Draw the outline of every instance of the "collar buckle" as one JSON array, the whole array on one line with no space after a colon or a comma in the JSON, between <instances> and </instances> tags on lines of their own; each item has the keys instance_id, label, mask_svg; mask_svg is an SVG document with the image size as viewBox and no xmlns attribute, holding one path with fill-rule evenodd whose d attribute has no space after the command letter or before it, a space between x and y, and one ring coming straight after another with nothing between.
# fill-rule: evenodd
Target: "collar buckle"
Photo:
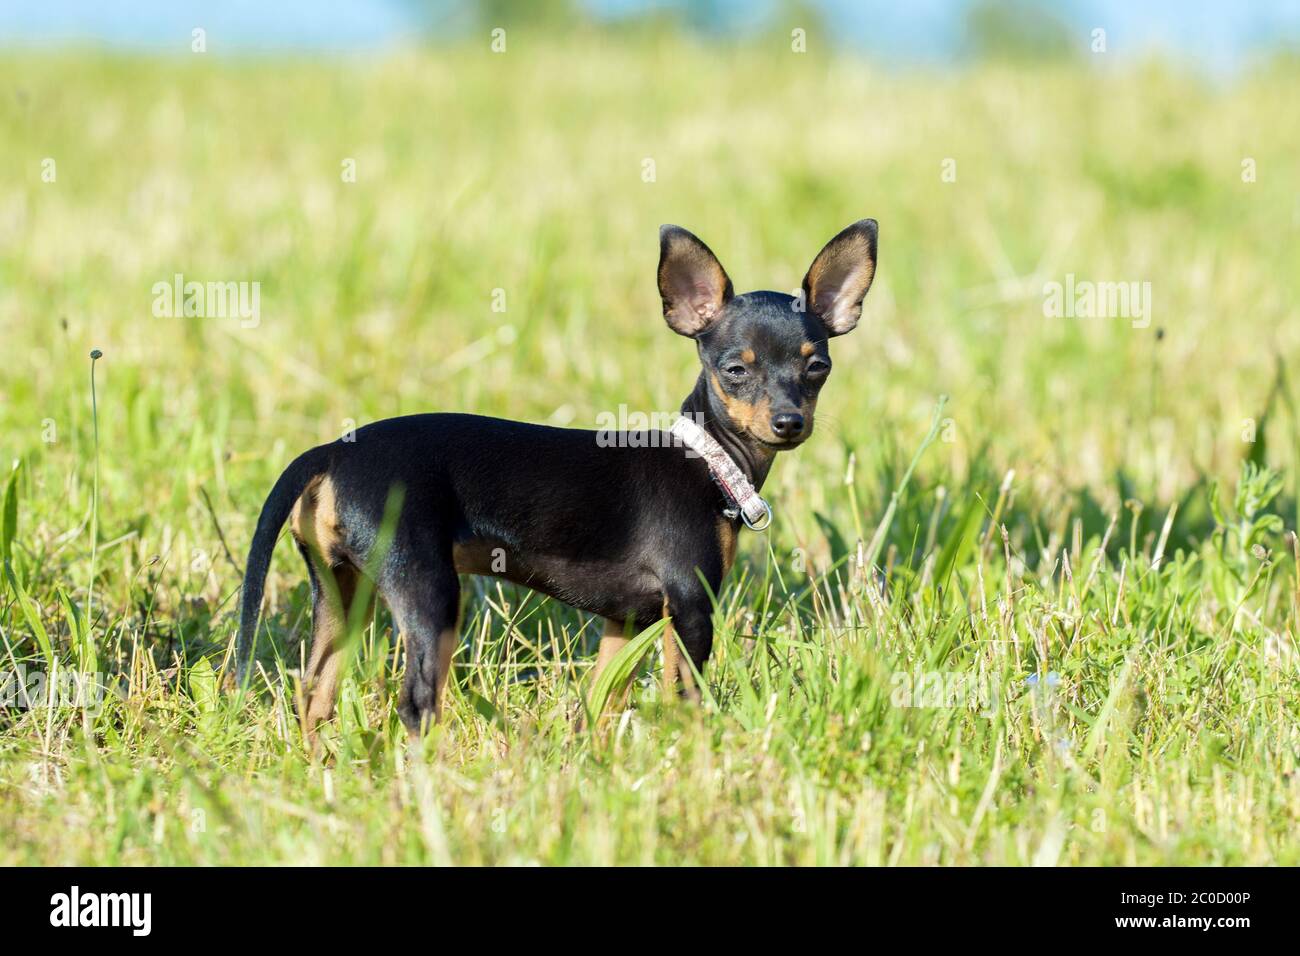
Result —
<instances>
[{"instance_id":1,"label":"collar buckle","mask_svg":"<svg viewBox=\"0 0 1300 956\"><path fill-rule=\"evenodd\" d=\"M748 513L742 510L740 514L746 526L756 532L763 532L772 524L772 509L765 499L760 496L756 499L762 507L762 515L756 520L751 520Z\"/></svg>"}]
</instances>

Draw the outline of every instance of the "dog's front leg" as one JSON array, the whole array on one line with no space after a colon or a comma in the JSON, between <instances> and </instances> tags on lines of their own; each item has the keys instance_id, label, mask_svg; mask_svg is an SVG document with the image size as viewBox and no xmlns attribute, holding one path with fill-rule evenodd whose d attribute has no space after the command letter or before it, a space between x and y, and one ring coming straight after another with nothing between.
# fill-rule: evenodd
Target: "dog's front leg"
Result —
<instances>
[{"instance_id":1,"label":"dog's front leg","mask_svg":"<svg viewBox=\"0 0 1300 956\"><path fill-rule=\"evenodd\" d=\"M698 587L675 593L671 591L664 599L664 615L670 620L663 634L663 688L665 701L680 693L693 702L699 702L700 696L692 668L702 677L711 652L713 637L711 604L704 590ZM685 649L687 659L682 659L681 648Z\"/></svg>"},{"instance_id":2,"label":"dog's front leg","mask_svg":"<svg viewBox=\"0 0 1300 956\"><path fill-rule=\"evenodd\" d=\"M599 645L597 660L590 676L588 688L593 689L603 672L618 654L630 641L628 624L612 619L605 619L603 632ZM589 715L599 728L610 715L625 708L629 697L631 682L619 688L614 688L604 706L601 713ZM585 710L579 714L575 728L580 732L587 728L588 716Z\"/></svg>"}]
</instances>

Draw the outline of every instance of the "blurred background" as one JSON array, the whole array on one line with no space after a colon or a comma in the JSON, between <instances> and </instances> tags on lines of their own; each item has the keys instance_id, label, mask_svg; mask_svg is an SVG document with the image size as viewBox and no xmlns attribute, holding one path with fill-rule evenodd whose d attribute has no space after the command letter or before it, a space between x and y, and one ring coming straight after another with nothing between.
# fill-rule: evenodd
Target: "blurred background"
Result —
<instances>
[{"instance_id":1,"label":"blurred background","mask_svg":"<svg viewBox=\"0 0 1300 956\"><path fill-rule=\"evenodd\" d=\"M621 27L650 23L675 26L715 38L737 38L771 29L786 21L829 28L828 38L838 45L890 63L948 63L991 54L1015 54L1040 58L1081 54L1077 36L1103 24L1115 41L1118 58L1161 52L1194 59L1199 66L1216 71L1233 71L1260 54L1295 44L1300 36L1300 6L1288 0L1259 0L1233 9L1211 2L1096 0L919 0L905 4L857 0L520 0L338 0L324 7L309 0L287 0L273 4L247 0L205 3L200 0L138 0L127 7L88 0L54 0L48 3L7 5L0 13L0 37L11 43L91 43L146 50L165 50L196 24L204 26L221 39L213 47L229 53L382 50L398 44L463 37L480 26L524 21L570 27L579 21Z\"/></svg>"}]
</instances>

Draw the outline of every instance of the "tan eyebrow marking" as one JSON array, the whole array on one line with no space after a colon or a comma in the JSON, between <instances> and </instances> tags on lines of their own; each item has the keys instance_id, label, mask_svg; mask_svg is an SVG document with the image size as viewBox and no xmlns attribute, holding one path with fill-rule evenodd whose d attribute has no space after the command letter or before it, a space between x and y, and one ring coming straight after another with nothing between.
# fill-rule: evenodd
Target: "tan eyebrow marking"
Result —
<instances>
[{"instance_id":1,"label":"tan eyebrow marking","mask_svg":"<svg viewBox=\"0 0 1300 956\"><path fill-rule=\"evenodd\" d=\"M812 355L815 351L816 347L814 343L810 341L806 341L802 343L800 351L802 355L806 357Z\"/></svg>"},{"instance_id":2,"label":"tan eyebrow marking","mask_svg":"<svg viewBox=\"0 0 1300 956\"><path fill-rule=\"evenodd\" d=\"M747 363L753 363L756 358L756 354L753 349L744 349L741 354L741 359Z\"/></svg>"}]
</instances>

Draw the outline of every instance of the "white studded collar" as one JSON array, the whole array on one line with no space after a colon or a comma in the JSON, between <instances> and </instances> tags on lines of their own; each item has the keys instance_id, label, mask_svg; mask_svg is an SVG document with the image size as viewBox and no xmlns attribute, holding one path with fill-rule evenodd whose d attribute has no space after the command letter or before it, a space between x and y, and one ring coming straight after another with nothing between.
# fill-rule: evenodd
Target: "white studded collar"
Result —
<instances>
[{"instance_id":1,"label":"white studded collar","mask_svg":"<svg viewBox=\"0 0 1300 956\"><path fill-rule=\"evenodd\" d=\"M739 516L750 529L757 531L765 531L772 521L771 507L759 494L742 470L713 437L704 428L688 417L683 416L676 419L670 430L671 434L704 460L714 481L723 492L730 506L727 512L729 517Z\"/></svg>"}]
</instances>

